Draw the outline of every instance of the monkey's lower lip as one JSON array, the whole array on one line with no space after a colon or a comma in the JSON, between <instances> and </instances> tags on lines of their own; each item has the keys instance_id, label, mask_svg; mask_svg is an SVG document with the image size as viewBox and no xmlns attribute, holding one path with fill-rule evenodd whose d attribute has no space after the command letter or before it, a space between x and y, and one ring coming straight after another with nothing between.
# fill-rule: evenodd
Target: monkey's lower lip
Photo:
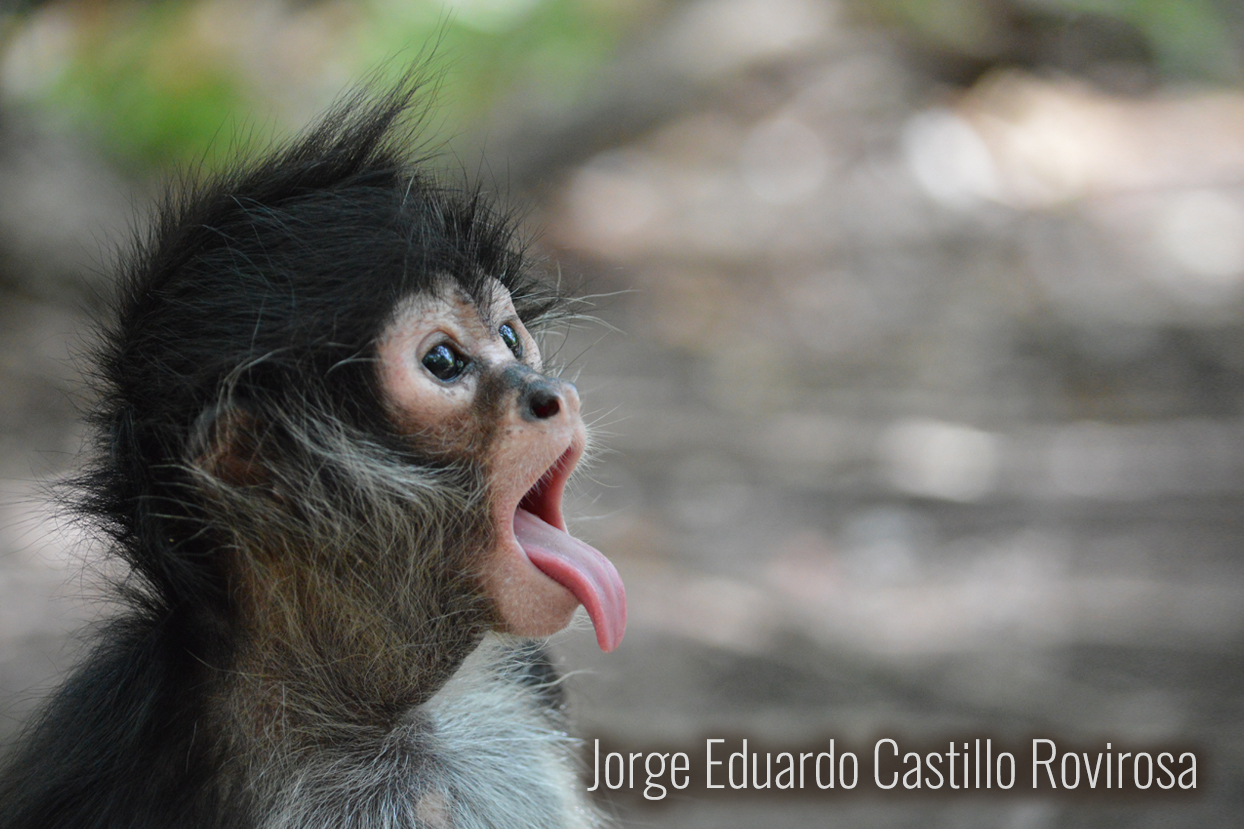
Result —
<instances>
[{"instance_id":1,"label":"monkey's lower lip","mask_svg":"<svg viewBox=\"0 0 1244 829\"><path fill-rule=\"evenodd\" d=\"M568 448L522 499L515 512L513 527L516 540L533 565L548 577L564 587L584 606L593 622L599 646L606 652L612 651L620 642L624 634L627 614L624 586L614 566L601 552L566 533L561 504L565 484L582 451L581 443Z\"/></svg>"},{"instance_id":2,"label":"monkey's lower lip","mask_svg":"<svg viewBox=\"0 0 1244 829\"><path fill-rule=\"evenodd\" d=\"M520 507L514 517L515 537L529 559L539 570L571 592L585 608L593 622L599 645L604 652L612 651L620 642L624 634L627 614L624 586L613 564L599 551Z\"/></svg>"}]
</instances>

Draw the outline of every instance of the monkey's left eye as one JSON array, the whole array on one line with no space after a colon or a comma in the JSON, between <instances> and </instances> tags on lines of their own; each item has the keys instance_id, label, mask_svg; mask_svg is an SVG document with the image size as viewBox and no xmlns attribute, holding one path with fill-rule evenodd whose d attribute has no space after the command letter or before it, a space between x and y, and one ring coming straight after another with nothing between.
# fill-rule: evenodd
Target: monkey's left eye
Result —
<instances>
[{"instance_id":1,"label":"monkey's left eye","mask_svg":"<svg viewBox=\"0 0 1244 829\"><path fill-rule=\"evenodd\" d=\"M423 366L438 379L448 382L459 376L465 368L469 361L456 351L447 345L441 344L430 350L422 359Z\"/></svg>"},{"instance_id":2,"label":"monkey's left eye","mask_svg":"<svg viewBox=\"0 0 1244 829\"><path fill-rule=\"evenodd\" d=\"M523 353L522 344L514 328L508 324L502 324L498 330L499 335L502 340L511 351L517 359L521 359Z\"/></svg>"}]
</instances>

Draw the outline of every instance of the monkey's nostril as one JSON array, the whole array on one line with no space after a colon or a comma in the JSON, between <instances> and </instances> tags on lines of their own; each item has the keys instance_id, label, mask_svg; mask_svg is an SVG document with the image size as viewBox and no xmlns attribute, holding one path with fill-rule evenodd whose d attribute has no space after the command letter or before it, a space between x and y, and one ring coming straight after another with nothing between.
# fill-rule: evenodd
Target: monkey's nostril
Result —
<instances>
[{"instance_id":1,"label":"monkey's nostril","mask_svg":"<svg viewBox=\"0 0 1244 829\"><path fill-rule=\"evenodd\" d=\"M538 419L546 419L557 415L561 406L559 396L543 389L539 389L532 392L528 401L528 407L533 416Z\"/></svg>"}]
</instances>

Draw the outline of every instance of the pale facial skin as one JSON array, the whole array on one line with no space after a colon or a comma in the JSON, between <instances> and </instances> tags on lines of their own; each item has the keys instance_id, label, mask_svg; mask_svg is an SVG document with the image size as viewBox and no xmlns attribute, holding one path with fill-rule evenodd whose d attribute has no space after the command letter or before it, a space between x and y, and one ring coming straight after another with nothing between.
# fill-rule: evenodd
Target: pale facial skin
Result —
<instances>
[{"instance_id":1,"label":"pale facial skin","mask_svg":"<svg viewBox=\"0 0 1244 829\"><path fill-rule=\"evenodd\" d=\"M580 602L570 591L535 567L515 538L514 517L521 501L530 493L524 507L560 530L566 529L561 512L562 488L587 443L576 387L567 382L537 374L543 368L538 346L519 320L507 290L495 283L490 307L480 308L447 281L440 295L420 295L402 305L378 342L379 376L387 408L396 425L420 443L457 456L469 455L484 462L489 470L496 546L479 566L482 590L494 601L505 631L531 637L549 636L567 626ZM520 388L538 388L534 397Z\"/></svg>"}]
</instances>

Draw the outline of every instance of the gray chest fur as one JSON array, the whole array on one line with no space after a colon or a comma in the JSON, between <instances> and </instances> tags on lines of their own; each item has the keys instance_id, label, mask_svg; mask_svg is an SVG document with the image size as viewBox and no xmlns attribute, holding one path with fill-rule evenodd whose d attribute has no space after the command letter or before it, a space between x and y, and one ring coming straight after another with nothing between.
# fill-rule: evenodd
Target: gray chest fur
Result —
<instances>
[{"instance_id":1,"label":"gray chest fur","mask_svg":"<svg viewBox=\"0 0 1244 829\"><path fill-rule=\"evenodd\" d=\"M408 721L379 740L359 740L351 747L317 752L292 761L289 773L261 774L252 783L269 805L263 829L543 829L592 829L603 824L582 794L573 753L577 743L564 732L560 714L543 705L538 690L520 678L512 650L491 634L455 675L432 699L409 714Z\"/></svg>"}]
</instances>

